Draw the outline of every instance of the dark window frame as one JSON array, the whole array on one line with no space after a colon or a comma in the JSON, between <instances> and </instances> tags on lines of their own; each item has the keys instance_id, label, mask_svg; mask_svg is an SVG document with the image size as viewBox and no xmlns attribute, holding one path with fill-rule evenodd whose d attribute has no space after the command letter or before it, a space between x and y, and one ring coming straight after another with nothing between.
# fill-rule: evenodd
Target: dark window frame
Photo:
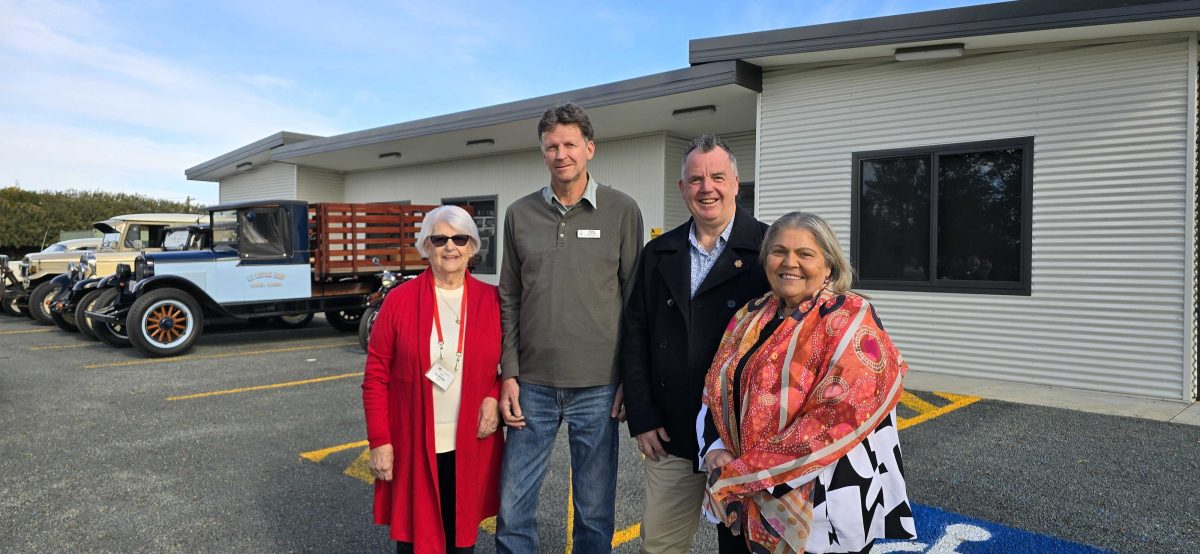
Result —
<instances>
[{"instance_id":1,"label":"dark window frame","mask_svg":"<svg viewBox=\"0 0 1200 554\"><path fill-rule=\"evenodd\" d=\"M858 152L852 153L851 230L851 262L855 268L860 266L862 167L864 161L903 157L928 156L930 161L929 277L927 281L876 279L866 279L856 276L854 287L869 290L885 290L1031 296L1033 167L1034 163L1034 136L1007 139ZM1022 149L1022 160L1020 278L1017 282L1005 281L941 280L937 279L938 240L939 156L980 152L1003 149Z\"/></svg>"},{"instance_id":2,"label":"dark window frame","mask_svg":"<svg viewBox=\"0 0 1200 554\"><path fill-rule=\"evenodd\" d=\"M498 217L499 211L499 195L477 195L475 196L451 197L441 199L442 205L462 205L477 202L492 202L494 213L491 217L493 218L493 228L489 243L489 253L492 257L493 262L492 266L484 266L482 256L479 260L478 265L471 269L472 273L483 275L498 275L501 255L498 249L498 243L500 236L499 228L500 222ZM485 240L484 234L480 233L481 241ZM473 218L479 216L473 214Z\"/></svg>"}]
</instances>

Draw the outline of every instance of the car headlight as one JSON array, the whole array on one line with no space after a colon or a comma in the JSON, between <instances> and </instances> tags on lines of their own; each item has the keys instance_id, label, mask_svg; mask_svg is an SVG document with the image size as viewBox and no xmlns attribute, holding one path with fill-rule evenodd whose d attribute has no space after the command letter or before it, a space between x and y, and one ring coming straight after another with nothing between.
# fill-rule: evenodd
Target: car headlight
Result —
<instances>
[{"instance_id":1,"label":"car headlight","mask_svg":"<svg viewBox=\"0 0 1200 554\"><path fill-rule=\"evenodd\" d=\"M396 281L396 277L393 273L389 271L385 271L381 279L382 286L389 289L394 285Z\"/></svg>"},{"instance_id":2,"label":"car headlight","mask_svg":"<svg viewBox=\"0 0 1200 554\"><path fill-rule=\"evenodd\" d=\"M133 276L135 280L140 280L154 276L154 271L153 262L147 259L143 256L138 256L135 260L133 271Z\"/></svg>"},{"instance_id":3,"label":"car headlight","mask_svg":"<svg viewBox=\"0 0 1200 554\"><path fill-rule=\"evenodd\" d=\"M89 252L89 253L82 255L80 259L82 278L86 278L95 277L97 270L97 261L95 255Z\"/></svg>"},{"instance_id":4,"label":"car headlight","mask_svg":"<svg viewBox=\"0 0 1200 554\"><path fill-rule=\"evenodd\" d=\"M8 260L9 260L7 255L0 255L0 270L7 270L8 266Z\"/></svg>"},{"instance_id":5,"label":"car headlight","mask_svg":"<svg viewBox=\"0 0 1200 554\"><path fill-rule=\"evenodd\" d=\"M76 262L68 262L67 267L67 273L68 277L72 280L78 280L80 273L80 265Z\"/></svg>"}]
</instances>

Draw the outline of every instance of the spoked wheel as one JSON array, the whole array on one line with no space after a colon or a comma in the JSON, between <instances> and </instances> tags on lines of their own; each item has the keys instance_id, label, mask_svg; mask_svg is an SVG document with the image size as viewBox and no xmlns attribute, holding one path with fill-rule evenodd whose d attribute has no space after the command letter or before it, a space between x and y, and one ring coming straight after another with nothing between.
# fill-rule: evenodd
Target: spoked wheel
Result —
<instances>
[{"instance_id":1,"label":"spoked wheel","mask_svg":"<svg viewBox=\"0 0 1200 554\"><path fill-rule=\"evenodd\" d=\"M363 314L363 308L356 308L352 309L333 310L325 312L326 318L331 326L338 330L347 332L356 331Z\"/></svg>"},{"instance_id":2,"label":"spoked wheel","mask_svg":"<svg viewBox=\"0 0 1200 554\"><path fill-rule=\"evenodd\" d=\"M129 326L129 339L138 350L151 357L162 357L179 355L190 349L202 333L203 323L203 314L197 302L185 292L175 289L158 289L145 294L136 300L130 310L126 321Z\"/></svg>"},{"instance_id":3,"label":"spoked wheel","mask_svg":"<svg viewBox=\"0 0 1200 554\"><path fill-rule=\"evenodd\" d=\"M309 313L305 314L291 314L272 318L272 322L277 326L289 329L297 329L307 326L314 318L314 314Z\"/></svg>"},{"instance_id":4,"label":"spoked wheel","mask_svg":"<svg viewBox=\"0 0 1200 554\"><path fill-rule=\"evenodd\" d=\"M371 332L379 311L379 307L374 305L367 307L360 319L358 333L360 346L363 352L367 352Z\"/></svg>"},{"instance_id":5,"label":"spoked wheel","mask_svg":"<svg viewBox=\"0 0 1200 554\"><path fill-rule=\"evenodd\" d=\"M90 340L99 340L93 330L91 320L86 316L86 312L95 309L96 300L104 292L104 288L97 290L93 290L85 294L75 308L75 319L78 330L83 338Z\"/></svg>"},{"instance_id":6,"label":"spoked wheel","mask_svg":"<svg viewBox=\"0 0 1200 554\"><path fill-rule=\"evenodd\" d=\"M50 311L50 305L54 298L58 293L63 285L51 281L43 283L37 286L32 292L29 299L29 309L32 316L36 323L40 325L51 325L55 324Z\"/></svg>"}]
</instances>

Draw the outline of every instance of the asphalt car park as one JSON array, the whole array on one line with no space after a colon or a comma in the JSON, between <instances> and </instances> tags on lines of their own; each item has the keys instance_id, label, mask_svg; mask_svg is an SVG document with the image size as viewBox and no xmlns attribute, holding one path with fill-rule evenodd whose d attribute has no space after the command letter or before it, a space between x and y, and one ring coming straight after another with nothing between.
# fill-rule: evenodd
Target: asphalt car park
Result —
<instances>
[{"instance_id":1,"label":"asphalt car park","mask_svg":"<svg viewBox=\"0 0 1200 554\"><path fill-rule=\"evenodd\" d=\"M391 552L385 528L373 526L359 386L364 358L353 334L335 331L319 319L299 331L236 324L214 325L186 357L147 359L131 349L116 349L19 318L0 318L0 552L95 551ZM897 409L910 491L922 536L914 543L878 544L876 552L1192 552L1200 541L1200 509L1192 499L1200 479L1200 428L1015 404L944 393L910 391ZM538 508L542 552L570 552L569 464L565 436L557 442ZM637 552L642 483L641 456L622 428L615 552ZM715 533L704 524L693 552L714 552ZM476 551L494 551L486 522Z\"/></svg>"}]
</instances>

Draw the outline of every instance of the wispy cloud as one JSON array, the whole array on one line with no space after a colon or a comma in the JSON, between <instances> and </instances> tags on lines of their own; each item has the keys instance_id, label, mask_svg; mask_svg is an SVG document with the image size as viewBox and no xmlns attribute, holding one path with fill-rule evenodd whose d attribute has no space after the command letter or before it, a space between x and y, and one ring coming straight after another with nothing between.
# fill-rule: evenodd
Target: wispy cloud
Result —
<instances>
[{"instance_id":1,"label":"wispy cloud","mask_svg":"<svg viewBox=\"0 0 1200 554\"><path fill-rule=\"evenodd\" d=\"M145 177L158 174L158 188L170 191L173 180L180 189L197 186L183 183L182 169L283 128L318 134L336 132L333 120L278 102L269 89L294 86L289 80L269 75L225 75L178 63L129 44L105 22L106 12L99 4L0 0L6 31L0 34L0 66L6 67L5 78L0 80L0 125L4 130L4 147L0 149L0 178L9 183L18 180L32 188L91 188L100 186L133 192L145 190Z\"/></svg>"}]
</instances>

